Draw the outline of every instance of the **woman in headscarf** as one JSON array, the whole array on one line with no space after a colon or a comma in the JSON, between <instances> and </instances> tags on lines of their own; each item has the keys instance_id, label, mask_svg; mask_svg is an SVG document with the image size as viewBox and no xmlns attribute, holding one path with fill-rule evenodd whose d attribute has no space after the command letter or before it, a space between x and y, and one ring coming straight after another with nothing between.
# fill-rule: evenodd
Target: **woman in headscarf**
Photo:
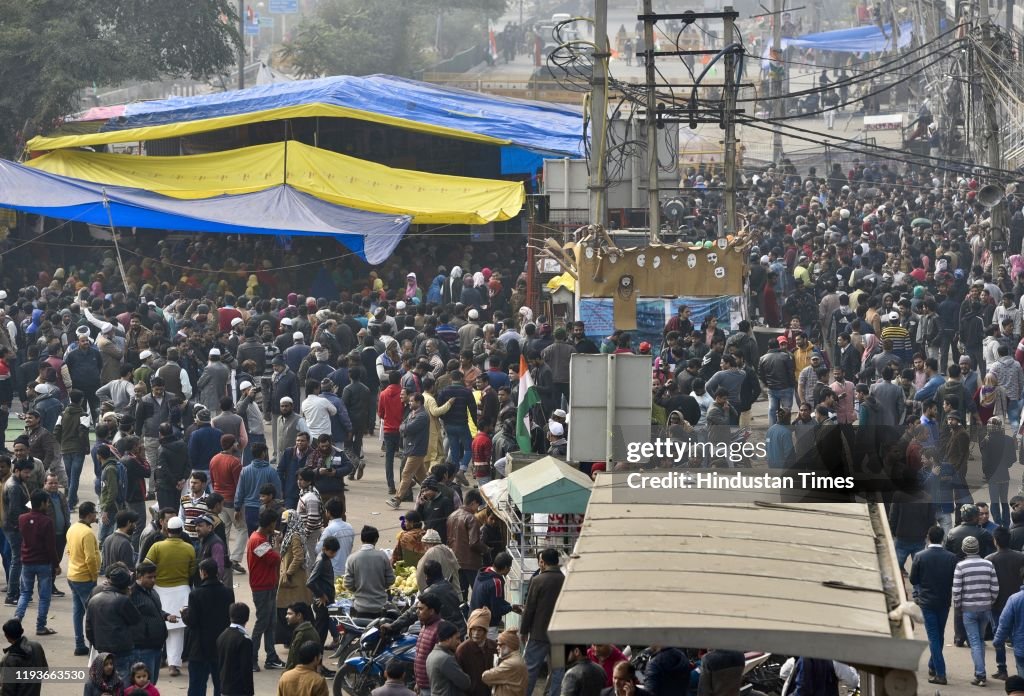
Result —
<instances>
[{"instance_id":1,"label":"woman in headscarf","mask_svg":"<svg viewBox=\"0 0 1024 696\"><path fill-rule=\"evenodd\" d=\"M881 342L877 335L871 333L863 334L864 349L862 353L861 364L862 375L867 369L873 371L873 358L876 357L881 346Z\"/></svg>"},{"instance_id":2,"label":"woman in headscarf","mask_svg":"<svg viewBox=\"0 0 1024 696\"><path fill-rule=\"evenodd\" d=\"M984 383L975 391L973 398L977 408L977 414L983 426L987 425L991 417L1000 417L1000 423L1007 421L1007 395L1005 389L1001 386L995 373L990 372L985 375Z\"/></svg>"},{"instance_id":3,"label":"woman in headscarf","mask_svg":"<svg viewBox=\"0 0 1024 696\"><path fill-rule=\"evenodd\" d=\"M416 273L412 272L409 272L406 277L405 299L410 301L414 299L421 299L421 292L418 286Z\"/></svg>"},{"instance_id":4,"label":"woman in headscarf","mask_svg":"<svg viewBox=\"0 0 1024 696\"><path fill-rule=\"evenodd\" d=\"M296 602L311 603L312 597L306 586L309 571L306 567L306 530L295 510L286 510L282 516L285 529L282 540L281 549L282 556L277 601L276 643L286 645L290 644L292 631L285 619L287 607Z\"/></svg>"},{"instance_id":5,"label":"woman in headscarf","mask_svg":"<svg viewBox=\"0 0 1024 696\"><path fill-rule=\"evenodd\" d=\"M427 292L426 301L429 304L440 304L443 300L443 287L447 277L443 272L439 272L434 278Z\"/></svg>"},{"instance_id":6,"label":"woman in headscarf","mask_svg":"<svg viewBox=\"0 0 1024 696\"><path fill-rule=\"evenodd\" d=\"M488 299L487 304L492 313L499 311L507 315L508 305L507 300L503 291L503 287L500 280L492 277L487 284Z\"/></svg>"},{"instance_id":7,"label":"woman in headscarf","mask_svg":"<svg viewBox=\"0 0 1024 696\"><path fill-rule=\"evenodd\" d=\"M452 268L448 278L444 282L442 290L442 302L446 304L454 303L458 301L463 287L462 277L463 273L462 267L457 265Z\"/></svg>"},{"instance_id":8,"label":"woman in headscarf","mask_svg":"<svg viewBox=\"0 0 1024 696\"><path fill-rule=\"evenodd\" d=\"M88 679L84 688L84 696L121 696L124 690L122 677L115 671L113 653L101 652L95 656L90 665Z\"/></svg>"},{"instance_id":9,"label":"woman in headscarf","mask_svg":"<svg viewBox=\"0 0 1024 696\"><path fill-rule=\"evenodd\" d=\"M487 279L481 271L479 271L473 274L473 288L482 288L486 286Z\"/></svg>"}]
</instances>

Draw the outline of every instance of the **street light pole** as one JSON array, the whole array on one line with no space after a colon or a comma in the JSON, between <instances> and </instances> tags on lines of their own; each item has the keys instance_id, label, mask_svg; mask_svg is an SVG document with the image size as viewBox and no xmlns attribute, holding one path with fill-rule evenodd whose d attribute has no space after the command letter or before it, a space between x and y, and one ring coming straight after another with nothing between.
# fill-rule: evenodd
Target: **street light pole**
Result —
<instances>
[{"instance_id":1,"label":"street light pole","mask_svg":"<svg viewBox=\"0 0 1024 696\"><path fill-rule=\"evenodd\" d=\"M239 30L238 63L238 89L244 89L245 85L245 79L244 74L246 54L245 53L245 0L238 0Z\"/></svg>"}]
</instances>

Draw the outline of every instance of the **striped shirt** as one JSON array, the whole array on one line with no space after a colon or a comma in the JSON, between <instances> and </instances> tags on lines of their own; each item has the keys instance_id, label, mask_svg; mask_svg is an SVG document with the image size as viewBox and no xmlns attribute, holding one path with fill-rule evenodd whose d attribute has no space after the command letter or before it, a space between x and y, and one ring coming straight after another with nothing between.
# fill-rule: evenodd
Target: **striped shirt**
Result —
<instances>
[{"instance_id":1,"label":"striped shirt","mask_svg":"<svg viewBox=\"0 0 1024 696\"><path fill-rule=\"evenodd\" d=\"M977 554L972 554L960 561L955 568L953 583L953 603L955 607L967 612L977 612L990 610L998 594L999 585L995 568L991 562L981 558Z\"/></svg>"},{"instance_id":2,"label":"striped shirt","mask_svg":"<svg viewBox=\"0 0 1024 696\"><path fill-rule=\"evenodd\" d=\"M192 540L198 540L198 533L195 527L196 519L203 514L209 513L208 494L204 492L199 497L193 497L189 491L181 497L178 515L182 521L184 526L184 531L187 537Z\"/></svg>"}]
</instances>

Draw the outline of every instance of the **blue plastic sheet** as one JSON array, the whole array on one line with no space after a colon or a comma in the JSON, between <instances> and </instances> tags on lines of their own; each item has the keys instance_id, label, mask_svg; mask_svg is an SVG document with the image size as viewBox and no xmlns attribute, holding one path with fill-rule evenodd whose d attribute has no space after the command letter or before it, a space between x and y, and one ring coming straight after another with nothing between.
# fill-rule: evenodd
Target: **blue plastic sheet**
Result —
<instances>
[{"instance_id":1,"label":"blue plastic sheet","mask_svg":"<svg viewBox=\"0 0 1024 696\"><path fill-rule=\"evenodd\" d=\"M254 193L195 200L178 200L138 189L105 186L54 175L0 159L0 207L101 226L130 227L195 232L333 237L371 264L381 263L389 257L410 225L411 217L367 212L328 203L287 186L280 186Z\"/></svg>"},{"instance_id":2,"label":"blue plastic sheet","mask_svg":"<svg viewBox=\"0 0 1024 696\"><path fill-rule=\"evenodd\" d=\"M883 31L876 25L870 25L810 34L782 39L782 47L810 48L826 51L851 53L880 52L892 49L893 39L891 25L886 24ZM898 48L904 48L910 44L913 32L913 22L907 21L899 24Z\"/></svg>"},{"instance_id":3,"label":"blue plastic sheet","mask_svg":"<svg viewBox=\"0 0 1024 696\"><path fill-rule=\"evenodd\" d=\"M180 97L128 104L123 116L111 120L102 127L103 132L223 117L315 103L334 105L505 140L522 147L541 153L577 157L584 156L582 110L570 106L499 97L386 75L336 76L317 79L276 83L239 90L192 97Z\"/></svg>"}]
</instances>

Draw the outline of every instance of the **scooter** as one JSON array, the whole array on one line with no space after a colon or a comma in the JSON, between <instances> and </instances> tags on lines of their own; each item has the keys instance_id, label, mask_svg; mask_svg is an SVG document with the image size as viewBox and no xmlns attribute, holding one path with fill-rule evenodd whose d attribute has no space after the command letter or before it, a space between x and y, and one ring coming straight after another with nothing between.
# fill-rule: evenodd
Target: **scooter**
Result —
<instances>
[{"instance_id":1,"label":"scooter","mask_svg":"<svg viewBox=\"0 0 1024 696\"><path fill-rule=\"evenodd\" d=\"M369 696L374 689L384 685L386 680L385 671L386 665L395 659L407 664L406 675L407 686L411 689L415 689L415 679L413 673L413 666L418 636L413 634L389 635L379 628L384 619L376 619L365 629L358 642L358 654L350 656L339 669L334 679L332 691L333 696Z\"/></svg>"}]
</instances>

